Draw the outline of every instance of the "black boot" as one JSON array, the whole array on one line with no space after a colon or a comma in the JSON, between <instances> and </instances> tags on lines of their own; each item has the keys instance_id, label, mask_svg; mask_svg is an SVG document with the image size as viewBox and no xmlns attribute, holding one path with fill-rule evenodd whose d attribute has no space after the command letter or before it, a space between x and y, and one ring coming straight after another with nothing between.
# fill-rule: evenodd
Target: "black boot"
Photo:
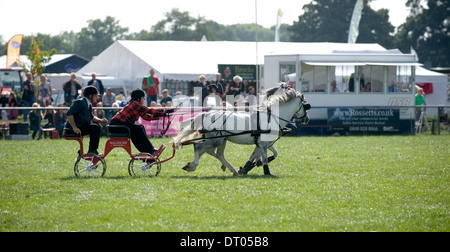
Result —
<instances>
[{"instance_id":1,"label":"black boot","mask_svg":"<svg viewBox=\"0 0 450 252\"><path fill-rule=\"evenodd\" d=\"M262 166L263 164L261 159L259 159L256 164L258 167ZM272 155L273 156L268 157L268 163L269 163L275 159L276 158Z\"/></svg>"},{"instance_id":2,"label":"black boot","mask_svg":"<svg viewBox=\"0 0 450 252\"><path fill-rule=\"evenodd\" d=\"M247 162L242 169L242 166L241 169L237 172L240 174L246 175L252 168L256 166L255 162L247 161Z\"/></svg>"},{"instance_id":3,"label":"black boot","mask_svg":"<svg viewBox=\"0 0 450 252\"><path fill-rule=\"evenodd\" d=\"M264 173L264 175L271 176L272 174L270 172L268 165L264 165L263 167Z\"/></svg>"}]
</instances>

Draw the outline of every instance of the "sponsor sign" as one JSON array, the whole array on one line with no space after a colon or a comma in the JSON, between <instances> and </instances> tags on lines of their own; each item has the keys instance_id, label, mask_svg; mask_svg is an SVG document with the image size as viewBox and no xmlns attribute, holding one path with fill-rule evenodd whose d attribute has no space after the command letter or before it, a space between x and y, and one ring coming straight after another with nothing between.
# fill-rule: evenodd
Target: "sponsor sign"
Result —
<instances>
[{"instance_id":1,"label":"sponsor sign","mask_svg":"<svg viewBox=\"0 0 450 252\"><path fill-rule=\"evenodd\" d=\"M238 75L242 77L244 81L245 80L256 80L256 66L254 65L225 65L219 64L218 66L218 70L224 80L232 80L234 76Z\"/></svg>"},{"instance_id":2,"label":"sponsor sign","mask_svg":"<svg viewBox=\"0 0 450 252\"><path fill-rule=\"evenodd\" d=\"M371 109L335 108L328 108L328 124L332 130L336 130L354 132L390 132L399 131L399 109Z\"/></svg>"},{"instance_id":3,"label":"sponsor sign","mask_svg":"<svg viewBox=\"0 0 450 252\"><path fill-rule=\"evenodd\" d=\"M157 120L148 121L141 119L140 117L136 124L142 124L145 128L146 134L149 136L155 136L157 137L162 136L161 131L166 129L170 119L166 117L162 117ZM164 136L176 136L180 128L180 123L183 121L195 116L203 110L193 109L191 112L185 110L185 113L177 115L170 116L171 123Z\"/></svg>"}]
</instances>

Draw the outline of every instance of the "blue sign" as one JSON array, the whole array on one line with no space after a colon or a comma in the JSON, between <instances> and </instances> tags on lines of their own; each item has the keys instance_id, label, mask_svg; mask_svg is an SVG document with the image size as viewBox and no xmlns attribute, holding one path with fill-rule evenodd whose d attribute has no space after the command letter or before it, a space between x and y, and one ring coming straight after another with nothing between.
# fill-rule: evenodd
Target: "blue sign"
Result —
<instances>
[{"instance_id":1,"label":"blue sign","mask_svg":"<svg viewBox=\"0 0 450 252\"><path fill-rule=\"evenodd\" d=\"M342 108L328 108L328 124L333 130L355 132L392 132L399 131L399 126L400 122L399 117L399 109L382 109L376 108L372 109L362 108L364 109Z\"/></svg>"}]
</instances>

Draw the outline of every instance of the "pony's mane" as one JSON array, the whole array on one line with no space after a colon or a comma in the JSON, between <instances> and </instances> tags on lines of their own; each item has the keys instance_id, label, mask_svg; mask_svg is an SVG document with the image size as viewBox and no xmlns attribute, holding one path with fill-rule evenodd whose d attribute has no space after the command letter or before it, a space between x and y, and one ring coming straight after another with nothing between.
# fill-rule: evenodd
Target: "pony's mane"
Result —
<instances>
[{"instance_id":1,"label":"pony's mane","mask_svg":"<svg viewBox=\"0 0 450 252\"><path fill-rule=\"evenodd\" d=\"M272 104L277 103L281 105L282 104L290 101L293 99L297 98L297 97L303 100L304 100L304 95L296 90L289 87L286 83L282 82L277 85L264 91L264 92L267 96L267 104L265 105L269 106Z\"/></svg>"}]
</instances>

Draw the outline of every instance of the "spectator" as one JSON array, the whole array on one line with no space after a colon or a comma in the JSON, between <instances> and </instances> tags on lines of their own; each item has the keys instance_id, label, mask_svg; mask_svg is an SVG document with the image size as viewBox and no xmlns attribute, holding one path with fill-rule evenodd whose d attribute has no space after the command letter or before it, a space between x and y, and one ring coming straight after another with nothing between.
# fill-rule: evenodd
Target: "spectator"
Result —
<instances>
[{"instance_id":1,"label":"spectator","mask_svg":"<svg viewBox=\"0 0 450 252\"><path fill-rule=\"evenodd\" d=\"M77 99L79 90L83 89L82 88L81 84L76 80L77 75L75 73L71 73L71 75L70 80L63 85L64 95L65 103L69 105L71 105L73 101Z\"/></svg>"},{"instance_id":2,"label":"spectator","mask_svg":"<svg viewBox=\"0 0 450 252\"><path fill-rule=\"evenodd\" d=\"M109 87L108 87L102 99L103 107L112 107L114 103L115 105L116 100L116 96L113 92L112 94L112 89ZM113 115L113 113L112 109L106 109L105 112L109 122L110 120L115 113Z\"/></svg>"},{"instance_id":3,"label":"spectator","mask_svg":"<svg viewBox=\"0 0 450 252\"><path fill-rule=\"evenodd\" d=\"M426 108L419 107L425 105L426 105L425 98L425 96L422 88L418 88L417 93L415 96L416 114L416 120L419 120L422 110L424 113L425 109Z\"/></svg>"},{"instance_id":4,"label":"spectator","mask_svg":"<svg viewBox=\"0 0 450 252\"><path fill-rule=\"evenodd\" d=\"M204 75L200 75L199 80L199 81L196 86L197 90L196 92L201 92L199 95L199 99L200 103L202 106L206 106L206 99L205 99L209 94L209 87L207 82L206 81L206 76Z\"/></svg>"},{"instance_id":5,"label":"spectator","mask_svg":"<svg viewBox=\"0 0 450 252\"><path fill-rule=\"evenodd\" d=\"M54 116L55 112L52 106L48 106L45 112L43 119L46 120L47 120L47 123L42 127L45 128L54 128ZM47 132L44 132L44 138L48 137L47 136ZM49 137L51 137L51 133L49 133Z\"/></svg>"},{"instance_id":6,"label":"spectator","mask_svg":"<svg viewBox=\"0 0 450 252\"><path fill-rule=\"evenodd\" d=\"M255 88L253 86L249 86L248 91L248 96L246 98L247 101L249 106L257 106L257 100Z\"/></svg>"},{"instance_id":7,"label":"spectator","mask_svg":"<svg viewBox=\"0 0 450 252\"><path fill-rule=\"evenodd\" d=\"M44 74L41 74L40 79L40 83L38 87L38 100L41 107L46 107L51 104L52 90L50 83Z\"/></svg>"},{"instance_id":8,"label":"spectator","mask_svg":"<svg viewBox=\"0 0 450 252\"><path fill-rule=\"evenodd\" d=\"M245 98L246 95L245 90L245 85L243 82L243 78L237 75L233 77L233 80L228 87L228 91L227 91L226 95L231 95L235 97L233 106L237 106L242 103Z\"/></svg>"},{"instance_id":9,"label":"spectator","mask_svg":"<svg viewBox=\"0 0 450 252\"><path fill-rule=\"evenodd\" d=\"M159 79L153 75L156 73L152 67L149 71L150 75L145 76L142 81L142 89L146 92L147 96L147 106L151 105L151 101L157 102L159 91Z\"/></svg>"},{"instance_id":10,"label":"spectator","mask_svg":"<svg viewBox=\"0 0 450 252\"><path fill-rule=\"evenodd\" d=\"M35 103L36 100L34 91L36 87L36 85L32 79L32 74L30 73L26 73L26 79L23 83L23 92L22 99L24 102L23 106L26 107L31 107L33 103ZM23 118L25 122L26 122L28 118L27 118L29 110L23 110Z\"/></svg>"},{"instance_id":11,"label":"spectator","mask_svg":"<svg viewBox=\"0 0 450 252\"><path fill-rule=\"evenodd\" d=\"M93 85L92 86L96 87L99 93L100 97L103 97L104 93L104 87L101 80L100 79L96 79L96 74L94 71L91 75L91 81L90 79L87 85L89 86Z\"/></svg>"},{"instance_id":12,"label":"spectator","mask_svg":"<svg viewBox=\"0 0 450 252\"><path fill-rule=\"evenodd\" d=\"M0 85L0 107L6 107L6 106L8 102L7 98L2 94L3 90L3 85ZM8 112L5 110L1 110L1 120L8 120Z\"/></svg>"},{"instance_id":13,"label":"spectator","mask_svg":"<svg viewBox=\"0 0 450 252\"><path fill-rule=\"evenodd\" d=\"M169 92L168 89L164 89L162 92L162 97L160 103L163 107L166 107L167 103L168 102L172 102L172 98L173 97L169 96Z\"/></svg>"},{"instance_id":14,"label":"spectator","mask_svg":"<svg viewBox=\"0 0 450 252\"><path fill-rule=\"evenodd\" d=\"M210 99L215 101L215 105L213 106L221 106L222 104L222 99L220 95L216 93L216 89L213 87L215 86L211 86L211 92L209 94Z\"/></svg>"},{"instance_id":15,"label":"spectator","mask_svg":"<svg viewBox=\"0 0 450 252\"><path fill-rule=\"evenodd\" d=\"M58 132L60 137L62 137L62 135L64 127L64 123L65 123L67 119L66 115L66 111L61 109L59 109L55 111L54 116L54 120L53 118L55 128ZM64 107L67 105L63 104L59 104L58 107Z\"/></svg>"},{"instance_id":16,"label":"spectator","mask_svg":"<svg viewBox=\"0 0 450 252\"><path fill-rule=\"evenodd\" d=\"M225 82L224 81L221 77L221 74L219 73L216 74L216 80L210 84L210 93L213 93L218 96L222 98L223 101L224 97L224 90L226 86Z\"/></svg>"},{"instance_id":17,"label":"spectator","mask_svg":"<svg viewBox=\"0 0 450 252\"><path fill-rule=\"evenodd\" d=\"M100 119L106 118L107 119L108 119L104 110L102 109L95 109L94 111L94 115ZM107 129L106 125L101 125L101 136L107 136ZM97 105L97 107L103 107L103 106L102 102L98 102ZM109 119L108 121L110 121Z\"/></svg>"},{"instance_id":18,"label":"spectator","mask_svg":"<svg viewBox=\"0 0 450 252\"><path fill-rule=\"evenodd\" d=\"M330 85L331 85L331 92L333 93L337 93L341 92L339 88L338 89L336 80L333 80Z\"/></svg>"},{"instance_id":19,"label":"spectator","mask_svg":"<svg viewBox=\"0 0 450 252\"><path fill-rule=\"evenodd\" d=\"M242 77L241 77L237 75L233 77L233 82L231 82L229 88L228 86L228 90L227 95L231 95L235 96L241 94L243 95L245 92L245 85L244 85Z\"/></svg>"},{"instance_id":20,"label":"spectator","mask_svg":"<svg viewBox=\"0 0 450 252\"><path fill-rule=\"evenodd\" d=\"M108 87L106 90L106 92L103 96L102 98L102 102L104 107L112 107L113 103L117 102L116 101L116 96L113 92L112 94L112 89Z\"/></svg>"},{"instance_id":21,"label":"spectator","mask_svg":"<svg viewBox=\"0 0 450 252\"><path fill-rule=\"evenodd\" d=\"M37 109L33 109L29 114L30 126L30 130L33 130L32 138L35 139L36 134L39 132L38 139L36 140L40 140L42 136L42 129L41 125L42 117L41 111ZM40 107L38 103L33 103L32 107L38 108L39 107Z\"/></svg>"},{"instance_id":22,"label":"spectator","mask_svg":"<svg viewBox=\"0 0 450 252\"><path fill-rule=\"evenodd\" d=\"M11 90L9 97L8 96L8 101L9 107L17 107L17 103L16 94L12 91ZM13 109L8 111L8 120L16 120L18 116L18 111L17 109Z\"/></svg>"},{"instance_id":23,"label":"spectator","mask_svg":"<svg viewBox=\"0 0 450 252\"><path fill-rule=\"evenodd\" d=\"M7 114L6 110L2 110L1 113L1 120L8 120L8 112Z\"/></svg>"},{"instance_id":24,"label":"spectator","mask_svg":"<svg viewBox=\"0 0 450 252\"><path fill-rule=\"evenodd\" d=\"M106 119L107 117L108 121L112 121L111 120L116 114L119 110L120 106L116 103L113 103L112 106L115 109L108 110L106 114Z\"/></svg>"},{"instance_id":25,"label":"spectator","mask_svg":"<svg viewBox=\"0 0 450 252\"><path fill-rule=\"evenodd\" d=\"M393 80L388 88L388 92L398 92L398 89L396 84Z\"/></svg>"},{"instance_id":26,"label":"spectator","mask_svg":"<svg viewBox=\"0 0 450 252\"><path fill-rule=\"evenodd\" d=\"M125 100L126 99L124 95L124 91L122 89L118 92L120 93L116 96L116 100L121 102Z\"/></svg>"}]
</instances>

